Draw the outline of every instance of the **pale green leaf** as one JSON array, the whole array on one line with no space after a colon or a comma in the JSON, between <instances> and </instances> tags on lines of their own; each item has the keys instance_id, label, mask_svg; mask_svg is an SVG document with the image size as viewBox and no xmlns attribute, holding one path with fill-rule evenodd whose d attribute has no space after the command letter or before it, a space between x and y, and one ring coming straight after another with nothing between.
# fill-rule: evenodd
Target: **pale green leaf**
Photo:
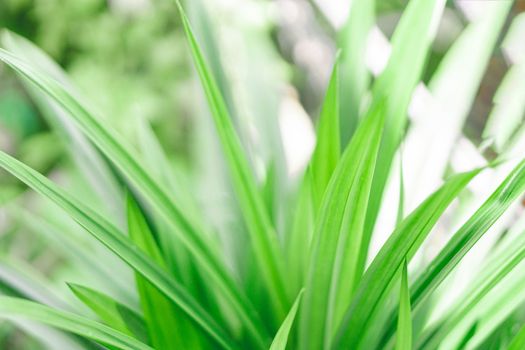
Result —
<instances>
[{"instance_id":1,"label":"pale green leaf","mask_svg":"<svg viewBox=\"0 0 525 350\"><path fill-rule=\"evenodd\" d=\"M49 123L67 144L66 150L70 152L71 157L88 182L102 200L102 204L115 216L115 210L122 207L122 195L116 179L106 161L89 141L72 122L70 117L65 109L34 87L26 84L30 93L41 110ZM0 41L4 47L48 74L69 89L74 90L64 71L45 53L26 39L5 29L1 34Z\"/></svg>"},{"instance_id":2,"label":"pale green leaf","mask_svg":"<svg viewBox=\"0 0 525 350\"><path fill-rule=\"evenodd\" d=\"M513 1L487 1L478 3L464 3L472 8L479 8L480 16L467 25L446 52L432 76L428 86L430 95L429 101L417 116L410 128L411 151L412 155L410 166L411 170L407 171L407 198L411 205L417 205L439 185L449 166L452 153L465 128L465 122L472 108L486 70L489 66L491 57L511 5Z\"/></svg>"},{"instance_id":3,"label":"pale green leaf","mask_svg":"<svg viewBox=\"0 0 525 350\"><path fill-rule=\"evenodd\" d=\"M69 306L64 300L62 295L55 289L47 278L41 272L25 262L17 258L5 257L0 257L0 281L11 288L25 298L56 308L71 311Z\"/></svg>"},{"instance_id":4,"label":"pale green leaf","mask_svg":"<svg viewBox=\"0 0 525 350\"><path fill-rule=\"evenodd\" d=\"M364 270L374 226L380 207L384 190L390 171L393 159L404 133L407 119L407 109L416 86L420 79L426 59L445 5L445 0L413 0L408 3L396 28L392 38L392 52L386 68L377 79L372 90L372 97L373 101L385 99L386 124L384 129L368 205L366 221L360 249L356 277L360 278Z\"/></svg>"},{"instance_id":5,"label":"pale green leaf","mask_svg":"<svg viewBox=\"0 0 525 350\"><path fill-rule=\"evenodd\" d=\"M419 307L422 303L452 271L465 255L483 235L518 197L525 191L525 161L521 161L512 171L494 192L472 216L464 223L432 262L420 275L414 283L411 289L411 304L414 313L417 313ZM490 290L493 279L488 278L487 282ZM505 274L505 266L503 263L501 273ZM492 277L497 279L501 277L497 273ZM392 324L389 330L392 335ZM481 294L487 292L480 289ZM511 259L516 257L510 256Z\"/></svg>"},{"instance_id":6,"label":"pale green leaf","mask_svg":"<svg viewBox=\"0 0 525 350\"><path fill-rule=\"evenodd\" d=\"M124 301L131 302L136 299L133 291L128 289L129 283L128 275L122 272L121 268L117 267L115 263L119 263L118 257L113 256L112 252L106 250L105 246L95 246L91 243L100 243L94 238L91 240L79 240L79 236L73 233L69 230L52 222L48 218L39 216L15 204L9 212L15 217L25 224L25 226L35 233L38 237L42 237L48 244L52 245L56 253L68 259L70 263L81 271L81 274L85 274L100 284L104 284L108 280L112 280L111 284L107 285L107 289ZM123 263L121 267L128 268Z\"/></svg>"},{"instance_id":7,"label":"pale green leaf","mask_svg":"<svg viewBox=\"0 0 525 350\"><path fill-rule=\"evenodd\" d=\"M513 135L523 122L523 112L525 109L525 54L522 54L517 57L510 57L513 62L500 84L494 96L494 107L488 119L484 130L483 137L491 139L494 144L494 148L499 152L503 151ZM525 35L525 14L522 13L514 18L502 46L509 48L511 55L513 52L513 46L519 45L523 46L522 39Z\"/></svg>"},{"instance_id":8,"label":"pale green leaf","mask_svg":"<svg viewBox=\"0 0 525 350\"><path fill-rule=\"evenodd\" d=\"M250 236L258 268L261 272L265 287L271 298L272 305L278 319L283 318L288 304L284 281L282 252L274 229L253 175L246 156L242 149L240 140L235 130L223 97L211 72L205 60L191 28L189 21L180 3L177 1L181 15L182 21L191 51L193 59L205 93L229 169L233 184Z\"/></svg>"},{"instance_id":9,"label":"pale green leaf","mask_svg":"<svg viewBox=\"0 0 525 350\"><path fill-rule=\"evenodd\" d=\"M422 337L421 342L428 346L441 340L457 326L462 321L466 319L467 315L473 312L483 299L487 295L525 259L525 245L516 245L516 247L509 247L497 262L497 265L486 267L488 271L483 270L480 277L474 280L460 298L439 321L436 322L439 326L437 331L429 330ZM520 189L525 192L525 185Z\"/></svg>"},{"instance_id":10,"label":"pale green leaf","mask_svg":"<svg viewBox=\"0 0 525 350\"><path fill-rule=\"evenodd\" d=\"M411 297L413 308L414 309L437 287L481 237L496 221L506 210L525 190L525 161L521 161L512 171L496 190L453 236L447 244L433 261L417 279L411 291Z\"/></svg>"},{"instance_id":11,"label":"pale green leaf","mask_svg":"<svg viewBox=\"0 0 525 350\"><path fill-rule=\"evenodd\" d=\"M366 50L368 42L368 35L374 22L374 18L375 0L361 0L359 1L351 1L348 18L338 37L338 44L342 51L341 56L341 90L343 98L340 102L341 145L346 146L351 138L359 122L359 118L365 95L369 87L370 77L365 61Z\"/></svg>"},{"instance_id":12,"label":"pale green leaf","mask_svg":"<svg viewBox=\"0 0 525 350\"><path fill-rule=\"evenodd\" d=\"M42 323L91 339L104 345L113 347L124 350L152 350L152 348L129 336L114 329L99 323L76 315L68 312L61 311L33 302L17 298L0 296L0 318L22 318Z\"/></svg>"}]
</instances>

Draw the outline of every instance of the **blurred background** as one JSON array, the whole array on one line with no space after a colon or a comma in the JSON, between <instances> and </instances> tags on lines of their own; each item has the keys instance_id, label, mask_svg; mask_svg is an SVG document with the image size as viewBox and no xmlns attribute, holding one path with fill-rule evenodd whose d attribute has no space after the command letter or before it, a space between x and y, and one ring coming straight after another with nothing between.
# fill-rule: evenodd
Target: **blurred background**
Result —
<instances>
[{"instance_id":1,"label":"blurred background","mask_svg":"<svg viewBox=\"0 0 525 350\"><path fill-rule=\"evenodd\" d=\"M108 125L113 125L128 139L135 140L137 127L148 123L183 181L198 183L198 192L207 194L206 201L197 199L207 212L211 224L224 230L238 226L232 201L222 160L199 83L194 71L174 1L160 0L0 0L0 26L26 38L41 48L66 71L81 96L93 106ZM289 182L301 175L315 143L315 124L337 49L342 46L351 1L331 0L193 0L185 2L191 21L220 85L255 170L262 182L274 171L286 173ZM494 45L477 49L476 43L464 58L465 67L479 64L479 84L473 83L472 93L453 122L438 124L442 130L431 129L435 137L430 140L443 145L443 169L425 168L426 174L435 172L439 181L446 168L456 171L467 169L501 154L512 137L519 134L523 123L524 86L522 73L505 85L513 94L517 115L502 122L497 109L497 91L512 67L524 64L525 40L524 1L516 1L501 30L495 33ZM87 187L67 148L44 114L49 113L7 67L0 65L0 148L88 200L100 201ZM0 279L8 282L1 288L12 289L14 282L24 291L22 275L44 274L56 281L72 277L66 248L60 253L48 240L29 229L51 223L54 229L71 225L55 208L36 198L10 176L0 172L0 204L20 197L26 207L43 213L44 221L28 223L23 212L14 217L0 210ZM470 24L485 21L492 1L448 1L422 81L414 95L410 111L414 126L421 116L431 112L428 87L449 50ZM377 2L375 25L366 42L365 64L368 69L362 77L367 83L380 73L388 58L390 38L407 0L382 0ZM39 348L37 341L2 323L0 327L0 349ZM412 208L436 186L430 179L408 198L407 210ZM448 90L461 89L460 69L450 74ZM479 185L480 191L472 196L482 198L485 190L500 177L494 176ZM386 214L377 231L387 232L393 221ZM359 108L346 101L341 108ZM408 145L406 161L410 165L410 149ZM482 42L485 34L481 32L478 39ZM514 221L517 212L508 214ZM285 159L275 159L281 152ZM349 135L353 126L346 125Z\"/></svg>"},{"instance_id":2,"label":"blurred background","mask_svg":"<svg viewBox=\"0 0 525 350\"><path fill-rule=\"evenodd\" d=\"M192 132L195 128L196 121L191 112L196 104L191 87L194 82L194 76L174 3L170 1L136 0L1 0L0 5L0 26L23 36L41 48L66 70L74 83L91 103L96 104L110 123L117 125L124 134L132 131L135 119L144 118L150 122L169 153L190 162ZM210 17L205 20L194 19L195 30L207 40L201 40L213 62L217 60L223 70L218 80L227 80L230 87L229 100L242 118L262 119L269 118L267 111L276 111L280 108L296 109L297 119L306 117L315 121L331 69L337 44L338 33L347 19L350 1L282 0L194 0L187 3L190 14ZM51 170L63 157L41 113L8 69L1 67L0 120L3 147L8 148L41 171ZM479 144L485 122L492 107L494 94L509 65L498 47L493 53L464 128L470 139ZM451 1L442 20L425 75L425 83L431 78L443 55L475 14L478 1ZM377 25L386 40L390 37L407 0L386 0L377 2ZM383 48L377 36L366 64L373 70L388 58L388 44ZM512 22L513 17L525 9L524 1L517 1L507 25ZM210 38L214 38L219 44L212 44Z\"/></svg>"}]
</instances>

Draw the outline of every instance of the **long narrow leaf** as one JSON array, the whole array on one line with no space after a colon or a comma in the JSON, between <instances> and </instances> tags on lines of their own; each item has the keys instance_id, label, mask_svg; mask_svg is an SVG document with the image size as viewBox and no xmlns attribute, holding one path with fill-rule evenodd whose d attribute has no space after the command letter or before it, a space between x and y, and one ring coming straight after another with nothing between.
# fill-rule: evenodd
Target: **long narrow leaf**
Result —
<instances>
[{"instance_id":1,"label":"long narrow leaf","mask_svg":"<svg viewBox=\"0 0 525 350\"><path fill-rule=\"evenodd\" d=\"M91 349L96 350L98 346L97 344L93 343L86 346L86 340L79 339L79 338L60 329L31 321L25 320L19 318L11 320L15 326L20 328L23 332L38 340L45 347L49 349L60 348L58 349L81 350Z\"/></svg>"},{"instance_id":2,"label":"long narrow leaf","mask_svg":"<svg viewBox=\"0 0 525 350\"><path fill-rule=\"evenodd\" d=\"M373 319L392 287L392 283L404 260L410 261L439 218L452 201L481 170L478 169L470 172L456 175L449 180L417 208L405 219L401 223L392 234L374 259L364 275L350 307L346 312L345 318L338 331L336 338L335 347L358 349L363 348L362 342L366 340L366 332L371 328Z\"/></svg>"},{"instance_id":3,"label":"long narrow leaf","mask_svg":"<svg viewBox=\"0 0 525 350\"><path fill-rule=\"evenodd\" d=\"M136 280L141 304L147 324L148 332L153 346L160 349L177 348L195 348L192 342L194 333L193 326L185 316L179 309L175 309L169 299L165 296L146 279L137 273ZM147 223L134 199L129 194L127 202L128 229L131 240L150 257L156 263L165 270L166 265Z\"/></svg>"},{"instance_id":4,"label":"long narrow leaf","mask_svg":"<svg viewBox=\"0 0 525 350\"><path fill-rule=\"evenodd\" d=\"M58 104L44 95L35 88L27 85L29 91L50 125L61 137L66 143L66 148L70 153L71 157L86 179L112 214L117 215L115 211L121 209L123 197L117 182L106 161L96 149L71 121L67 111ZM0 42L13 53L23 58L72 90L73 88L65 73L47 54L34 45L28 40L5 29L0 36Z\"/></svg>"},{"instance_id":5,"label":"long narrow leaf","mask_svg":"<svg viewBox=\"0 0 525 350\"><path fill-rule=\"evenodd\" d=\"M467 290L463 297L450 308L450 312L446 313L437 324L441 323L437 332L433 331L432 327L422 336L421 343L432 348L431 344L435 343L456 327L460 322L466 318L492 289L494 288L518 266L525 258L525 246L522 245L515 251L510 250L508 254L505 254L503 261L498 261L498 265L489 275L483 274L481 279L476 280L472 283L472 287Z\"/></svg>"},{"instance_id":6,"label":"long narrow leaf","mask_svg":"<svg viewBox=\"0 0 525 350\"><path fill-rule=\"evenodd\" d=\"M474 349L483 348L483 344L490 341L494 334L498 332L498 329L504 328L509 329L511 325L515 324L514 316L520 315L520 307L524 305L525 297L522 292L525 286L524 262L521 265L513 270L508 277L499 282L496 288L483 298L453 329L453 330L444 336L440 345L441 348L450 348L454 347L461 342L464 333L476 323L476 331L471 337L468 344L468 349ZM438 330L443 323L439 322L437 325L433 323L427 327L418 339L418 349L425 348L424 344L430 332Z\"/></svg>"},{"instance_id":7,"label":"long narrow leaf","mask_svg":"<svg viewBox=\"0 0 525 350\"><path fill-rule=\"evenodd\" d=\"M415 87L420 78L430 46L437 30L437 26L445 5L446 0L412 0L408 4L397 26L392 39L392 53L387 66L374 85L373 92L373 100L386 98L386 122L385 131L383 135L369 201L363 238L359 252L359 259L356 276L360 278L364 270L375 222L379 211L384 189L387 181L394 156L403 135L407 118L407 109Z\"/></svg>"},{"instance_id":8,"label":"long narrow leaf","mask_svg":"<svg viewBox=\"0 0 525 350\"><path fill-rule=\"evenodd\" d=\"M447 169L452 152L462 134L465 122L473 105L485 72L489 65L491 56L513 1L485 1L469 5L482 10L480 17L469 23L454 42L441 60L430 81L428 87L431 98L412 125L407 136L406 149L411 161L411 169L407 169L406 179L407 189L407 205L412 208L421 202L438 187Z\"/></svg>"},{"instance_id":9,"label":"long narrow leaf","mask_svg":"<svg viewBox=\"0 0 525 350\"><path fill-rule=\"evenodd\" d=\"M339 122L339 58L337 57L327 89L317 127L317 142L308 168L302 180L296 201L296 209L293 215L293 222L289 233L286 238L286 256L288 264L287 269L290 273L288 279L291 292L294 293L301 288L308 266L309 255L304 253L310 250L312 238L312 228L324 194L327 186L340 158Z\"/></svg>"},{"instance_id":10,"label":"long narrow leaf","mask_svg":"<svg viewBox=\"0 0 525 350\"><path fill-rule=\"evenodd\" d=\"M312 241L314 226L315 209L313 207L313 199L311 183L312 179L307 172L302 180L295 204L293 215L293 219L289 234L286 235L285 247L288 277L287 275L288 286L291 293L295 293L300 290L304 284L308 271L309 251Z\"/></svg>"},{"instance_id":11,"label":"long narrow leaf","mask_svg":"<svg viewBox=\"0 0 525 350\"><path fill-rule=\"evenodd\" d=\"M114 347L124 350L153 350L152 348L129 336L97 322L81 317L71 313L56 310L46 306L33 302L16 298L0 296L0 318L24 318L46 324L93 340L105 345Z\"/></svg>"},{"instance_id":12,"label":"long narrow leaf","mask_svg":"<svg viewBox=\"0 0 525 350\"><path fill-rule=\"evenodd\" d=\"M303 292L302 290L297 297L293 305L281 326L280 327L270 347L270 350L285 350L287 346L289 334L296 316Z\"/></svg>"},{"instance_id":13,"label":"long narrow leaf","mask_svg":"<svg viewBox=\"0 0 525 350\"><path fill-rule=\"evenodd\" d=\"M383 105L379 103L361 124L342 157L328 186L327 192L323 198L316 226L305 293L305 302L300 323L300 347L306 349L314 349L329 348L340 308L349 297L353 287L351 283L354 278L352 268L355 264L360 243L360 235L364 224L366 207L384 121Z\"/></svg>"},{"instance_id":14,"label":"long narrow leaf","mask_svg":"<svg viewBox=\"0 0 525 350\"><path fill-rule=\"evenodd\" d=\"M250 169L247 158L241 147L241 143L235 130L223 97L218 89L217 84L205 60L191 28L189 21L180 3L177 1L183 24L197 71L200 77L202 85L206 95L216 128L230 171L234 188L249 231L258 267L262 274L266 289L269 293L278 318L283 318L288 304L285 288L283 270L283 260L276 233L271 223L269 215Z\"/></svg>"},{"instance_id":15,"label":"long narrow leaf","mask_svg":"<svg viewBox=\"0 0 525 350\"><path fill-rule=\"evenodd\" d=\"M145 277L183 310L225 348L232 348L232 342L222 329L196 301L182 287L141 251L137 250L125 235L99 215L93 212L61 190L46 178L30 168L4 153L0 151L0 166L4 168L43 196L53 201L62 208L90 233L115 253L131 267Z\"/></svg>"},{"instance_id":16,"label":"long narrow leaf","mask_svg":"<svg viewBox=\"0 0 525 350\"><path fill-rule=\"evenodd\" d=\"M398 323L396 337L396 350L406 350L412 348L412 323L410 301L410 296L408 284L407 269L406 259L402 267L400 290L400 294Z\"/></svg>"},{"instance_id":17,"label":"long narrow leaf","mask_svg":"<svg viewBox=\"0 0 525 350\"><path fill-rule=\"evenodd\" d=\"M342 50L341 65L341 89L343 98L340 104L340 116L341 132L340 141L344 148L347 145L358 125L362 104L369 85L370 77L365 61L366 51L366 47L368 43L368 34L373 25L374 19L375 0L363 0L359 1L351 1L349 17L339 35L338 42L339 46Z\"/></svg>"},{"instance_id":18,"label":"long narrow leaf","mask_svg":"<svg viewBox=\"0 0 525 350\"><path fill-rule=\"evenodd\" d=\"M518 197L525 191L525 161L521 161L513 170L496 190L475 213L455 234L430 265L415 282L411 294L412 305L414 309L445 279L459 262L472 247Z\"/></svg>"},{"instance_id":19,"label":"long narrow leaf","mask_svg":"<svg viewBox=\"0 0 525 350\"><path fill-rule=\"evenodd\" d=\"M337 165L340 155L339 124L339 67L338 58L336 58L331 77L326 93L322 108L317 131L317 143L312 158L309 170L312 176L312 183L315 208L319 208L322 197L328 184L333 172Z\"/></svg>"},{"instance_id":20,"label":"long narrow leaf","mask_svg":"<svg viewBox=\"0 0 525 350\"><path fill-rule=\"evenodd\" d=\"M521 161L513 170L496 190L485 202L454 235L440 253L417 279L411 289L411 303L413 311L417 314L422 303L451 272L454 268L470 249L515 200L525 191L525 161ZM387 335L392 336L394 326L392 317L391 319Z\"/></svg>"},{"instance_id":21,"label":"long narrow leaf","mask_svg":"<svg viewBox=\"0 0 525 350\"><path fill-rule=\"evenodd\" d=\"M217 289L225 295L225 300L244 322L248 330L262 348L267 342L265 331L256 312L250 304L246 297L242 295L235 282L226 268L217 251L211 247L209 242L204 239L206 235L202 234L180 208L169 197L149 175L139 163L130 147L121 139L117 135L115 131L103 125L81 104L57 82L36 70L15 56L4 50L0 49L0 59L6 63L48 95L68 111L77 125L86 135L119 169L163 219L173 228L173 232L179 235L181 242L186 246L196 260L209 275L216 285Z\"/></svg>"},{"instance_id":22,"label":"long narrow leaf","mask_svg":"<svg viewBox=\"0 0 525 350\"><path fill-rule=\"evenodd\" d=\"M72 309L69 306L63 299L62 295L52 288L49 282L42 273L23 261L16 259L4 257L0 257L0 280L2 284L8 286L25 298L44 304L48 306L69 311Z\"/></svg>"},{"instance_id":23,"label":"long narrow leaf","mask_svg":"<svg viewBox=\"0 0 525 350\"><path fill-rule=\"evenodd\" d=\"M121 263L118 259L118 257L114 257L112 252L108 251L94 238L86 244L85 240L78 240L78 236L73 234L66 229L51 222L46 218L40 217L19 206L15 205L10 212L14 217L18 217L26 226L37 235L39 235L55 249L57 253L67 258L70 263L91 278L102 284L109 279L113 282L107 288L122 300L131 302L135 299L133 291L129 290L129 282L128 275L122 272L122 268L116 266L116 263ZM128 267L122 263L123 268ZM94 242L98 246L93 246ZM108 258L114 258L109 261Z\"/></svg>"}]
</instances>

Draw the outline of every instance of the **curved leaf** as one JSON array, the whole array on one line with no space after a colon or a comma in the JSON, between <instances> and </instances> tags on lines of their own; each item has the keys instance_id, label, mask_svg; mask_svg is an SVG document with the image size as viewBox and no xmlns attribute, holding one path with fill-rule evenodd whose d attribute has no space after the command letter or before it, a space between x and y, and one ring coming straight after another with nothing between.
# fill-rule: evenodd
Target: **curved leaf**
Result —
<instances>
[{"instance_id":1,"label":"curved leaf","mask_svg":"<svg viewBox=\"0 0 525 350\"><path fill-rule=\"evenodd\" d=\"M480 278L472 282L467 290L463 295L440 320L435 323L440 327L436 327L437 331L432 327L426 331L421 337L420 342L426 346L432 348L432 344L436 343L452 330L473 311L488 293L490 292L522 262L525 258L525 245L521 245L516 249L511 248L503 254L503 259L498 261L498 265L488 273L483 273Z\"/></svg>"},{"instance_id":2,"label":"curved leaf","mask_svg":"<svg viewBox=\"0 0 525 350\"><path fill-rule=\"evenodd\" d=\"M288 302L285 288L284 277L283 257L276 234L253 175L250 169L247 157L242 149L240 140L236 133L224 99L208 66L194 35L187 17L179 1L175 1L178 6L194 62L202 84L216 127L217 132L229 167L233 185L249 232L257 264L261 272L265 287L270 295L272 303L278 319L284 317Z\"/></svg>"},{"instance_id":3,"label":"curved leaf","mask_svg":"<svg viewBox=\"0 0 525 350\"><path fill-rule=\"evenodd\" d=\"M470 249L506 210L525 190L525 161L521 161L513 170L496 190L485 202L454 235L451 239L438 255L416 280L411 289L411 302L413 311L417 314L418 310L422 303L451 272L454 268ZM391 317L388 329L388 336L392 336L394 328L393 319Z\"/></svg>"},{"instance_id":4,"label":"curved leaf","mask_svg":"<svg viewBox=\"0 0 525 350\"><path fill-rule=\"evenodd\" d=\"M496 221L515 200L525 191L525 160L518 164L491 196L485 202L453 236L432 263L418 278L414 284L411 294L412 305L414 309L439 285L472 247L481 237Z\"/></svg>"},{"instance_id":5,"label":"curved leaf","mask_svg":"<svg viewBox=\"0 0 525 350\"><path fill-rule=\"evenodd\" d=\"M445 6L446 0L411 0L405 9L392 37L392 53L385 69L377 79L372 90L373 100L386 99L385 107L386 119L385 130L383 134L367 210L367 214L356 275L360 278L365 267L372 235L375 224L393 159L405 130L407 118L407 110L416 85L419 82L430 47L436 33L438 24Z\"/></svg>"},{"instance_id":6,"label":"curved leaf","mask_svg":"<svg viewBox=\"0 0 525 350\"><path fill-rule=\"evenodd\" d=\"M74 199L43 176L20 162L0 151L0 166L8 171L39 193L57 204L91 234L115 253L132 268L142 275L182 309L219 343L226 348L231 348L233 343L223 330L195 300L186 290L134 245L130 241L126 236L106 220Z\"/></svg>"},{"instance_id":7,"label":"curved leaf","mask_svg":"<svg viewBox=\"0 0 525 350\"><path fill-rule=\"evenodd\" d=\"M338 331L334 347L358 349L362 348L362 342L367 339L366 334L371 328L374 317L390 291L397 272L401 267L404 260L410 261L413 257L437 221L449 205L465 187L481 170L477 169L473 171L456 175L451 178L439 189L428 198L406 218L400 224L394 231L374 259L363 277L350 307L346 312L345 318Z\"/></svg>"},{"instance_id":8,"label":"curved leaf","mask_svg":"<svg viewBox=\"0 0 525 350\"><path fill-rule=\"evenodd\" d=\"M83 132L117 167L148 202L155 211L173 229L173 233L179 235L181 243L185 245L199 264L215 283L217 289L225 295L225 300L237 313L254 339L263 347L267 344L265 329L262 325L257 313L245 296L241 293L218 253L197 227L186 215L169 197L151 177L140 164L131 148L122 139L118 137L116 132L102 123L84 107L81 103L56 81L39 71L5 50L0 49L0 59L9 65L68 111L76 124Z\"/></svg>"},{"instance_id":9,"label":"curved leaf","mask_svg":"<svg viewBox=\"0 0 525 350\"><path fill-rule=\"evenodd\" d=\"M83 337L91 339L104 345L118 348L124 350L153 350L152 348L129 336L97 322L84 318L68 312L61 311L33 302L17 298L0 296L0 318L16 318L21 317L42 323L70 332L77 334Z\"/></svg>"}]
</instances>

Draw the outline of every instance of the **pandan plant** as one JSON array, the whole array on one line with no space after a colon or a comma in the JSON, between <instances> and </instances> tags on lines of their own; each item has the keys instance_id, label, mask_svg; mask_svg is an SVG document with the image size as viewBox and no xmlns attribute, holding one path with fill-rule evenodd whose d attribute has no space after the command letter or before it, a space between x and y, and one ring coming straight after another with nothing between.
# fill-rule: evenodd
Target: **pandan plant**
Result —
<instances>
[{"instance_id":1,"label":"pandan plant","mask_svg":"<svg viewBox=\"0 0 525 350\"><path fill-rule=\"evenodd\" d=\"M386 66L370 68L365 52L370 33L376 31L373 0L353 0L347 24L336 34L339 47L317 124L315 149L303 173L293 178L286 177L282 154L276 154L261 178L238 132L243 119L235 119L223 85L202 49L183 7L177 2L179 15L224 158L241 225L230 235L230 250L194 197L199 184L181 170L175 171L147 122L139 125L137 141L125 138L83 99L59 67L28 41L4 31L0 59L17 73L55 131L63 138L85 187L75 195L3 151L0 155L0 166L45 199L58 220L52 220L15 200L4 204L5 214L16 219L20 228L36 232L87 278L65 284L66 292L55 294L22 262L5 254L1 263L3 294L0 298L0 317L13 321L52 349L315 349L524 349L525 341L524 286L525 235L518 200L525 190L525 165L523 158L525 55L512 51L508 56L509 68L497 91L480 147L463 137L462 128L493 51L503 37L502 47L524 35L524 15L509 16L514 1L501 0L483 4L488 10L470 20L426 80L422 79L446 0L409 0L391 38ZM458 163L451 155L456 148L480 158L477 165ZM386 232L377 236L382 213L395 219ZM436 250L432 238L438 233L447 238ZM399 192L394 202L386 200L389 189ZM497 187L485 186L487 177L497 180Z\"/></svg>"}]
</instances>

